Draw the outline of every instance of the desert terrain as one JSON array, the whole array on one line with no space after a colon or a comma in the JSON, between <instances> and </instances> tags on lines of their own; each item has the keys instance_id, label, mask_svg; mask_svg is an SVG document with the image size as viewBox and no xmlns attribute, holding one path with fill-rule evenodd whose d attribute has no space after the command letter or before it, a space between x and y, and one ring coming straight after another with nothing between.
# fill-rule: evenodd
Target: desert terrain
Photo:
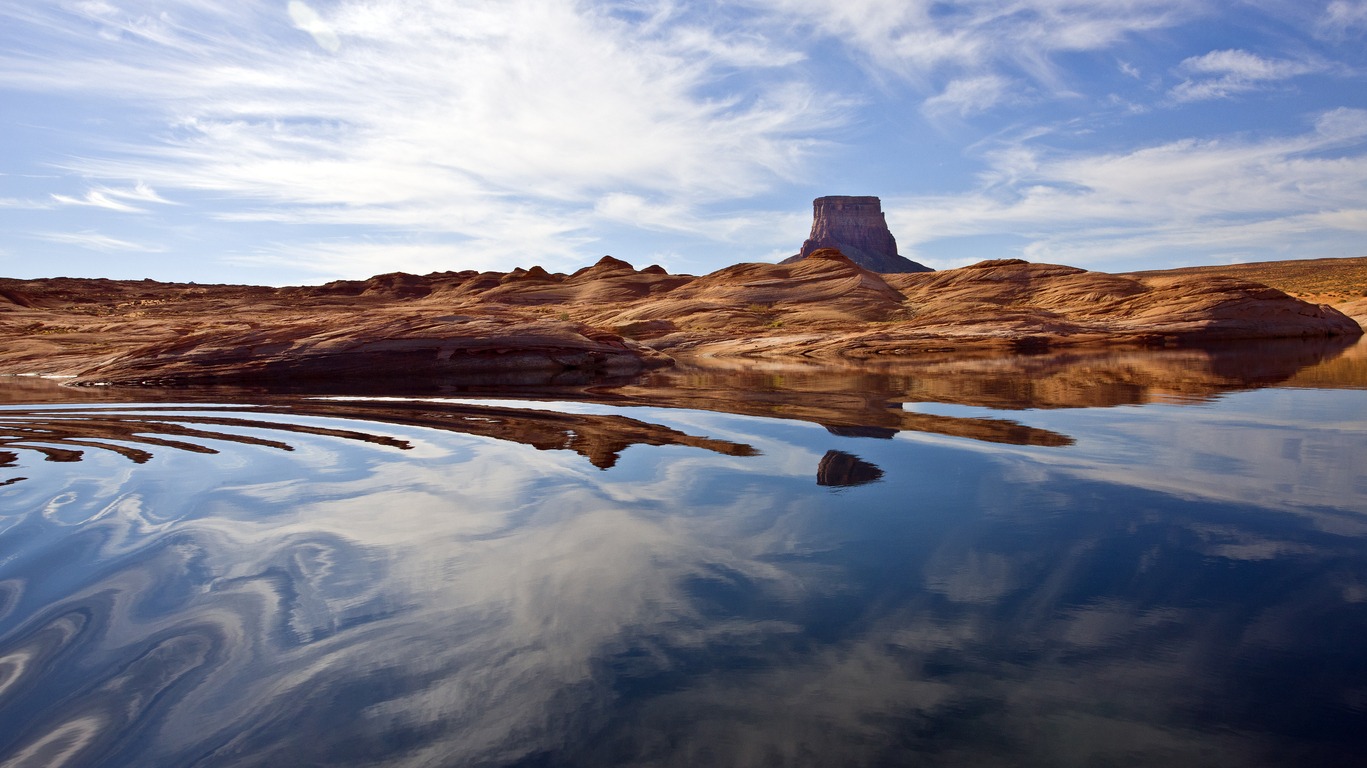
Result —
<instances>
[{"instance_id":1,"label":"desert terrain","mask_svg":"<svg viewBox=\"0 0 1367 768\"><path fill-rule=\"evenodd\" d=\"M1342 259L1116 274L1014 260L995 260L939 272L880 274L862 268L834 249L822 249L793 264L738 264L704 276L672 275L655 265L641 270L611 256L569 275L535 267L507 272L444 272L420 276L398 273L298 288L62 278L39 280L0 279L0 373L69 377L74 383L157 384L329 381L462 376L531 384L568 373L632 374L685 361L815 362L866 365L961 354L1115 347L1181 347L1227 340L1360 336L1367 259Z\"/></svg>"}]
</instances>

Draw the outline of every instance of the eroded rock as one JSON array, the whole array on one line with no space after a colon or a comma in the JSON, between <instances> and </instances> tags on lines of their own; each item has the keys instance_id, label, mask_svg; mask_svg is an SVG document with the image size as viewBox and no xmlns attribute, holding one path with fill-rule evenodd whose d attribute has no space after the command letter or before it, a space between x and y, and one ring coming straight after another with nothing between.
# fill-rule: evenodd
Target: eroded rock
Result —
<instances>
[{"instance_id":1,"label":"eroded rock","mask_svg":"<svg viewBox=\"0 0 1367 768\"><path fill-rule=\"evenodd\" d=\"M901 256L898 251L896 242L887 225L880 199L875 196L827 196L813 200L813 222L810 235L798 254L781 262L786 264L801 261L824 249L838 250L864 269L880 273L907 273L932 271L928 267Z\"/></svg>"}]
</instances>

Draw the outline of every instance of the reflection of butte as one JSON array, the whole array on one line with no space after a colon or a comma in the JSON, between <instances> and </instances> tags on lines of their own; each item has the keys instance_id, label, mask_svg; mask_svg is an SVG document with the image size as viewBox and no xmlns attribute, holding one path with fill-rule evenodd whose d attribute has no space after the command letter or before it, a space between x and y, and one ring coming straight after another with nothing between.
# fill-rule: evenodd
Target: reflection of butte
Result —
<instances>
[{"instance_id":1,"label":"reflection of butte","mask_svg":"<svg viewBox=\"0 0 1367 768\"><path fill-rule=\"evenodd\" d=\"M878 481L883 477L884 473L880 468L851 454L836 450L828 450L822 458L818 467L817 484L821 486L840 487L849 487L862 485Z\"/></svg>"},{"instance_id":2,"label":"reflection of butte","mask_svg":"<svg viewBox=\"0 0 1367 768\"><path fill-rule=\"evenodd\" d=\"M0 410L0 448L0 467L16 467L20 450L36 452L49 462L80 462L84 449L108 450L140 464L153 458L149 446L209 454L219 452L204 441L223 441L291 451L293 447L286 442L203 427L265 430L353 440L403 449L412 447L406 440L360 431L265 420L233 415L206 415L222 407L181 408ZM634 444L691 446L735 456L757 455L752 446L686 434L671 428L616 415L562 414L540 410L414 402L305 401L291 404L252 407L255 412L366 421L413 426L489 437L526 444L541 450L572 449L603 470L614 466L622 450Z\"/></svg>"}]
</instances>

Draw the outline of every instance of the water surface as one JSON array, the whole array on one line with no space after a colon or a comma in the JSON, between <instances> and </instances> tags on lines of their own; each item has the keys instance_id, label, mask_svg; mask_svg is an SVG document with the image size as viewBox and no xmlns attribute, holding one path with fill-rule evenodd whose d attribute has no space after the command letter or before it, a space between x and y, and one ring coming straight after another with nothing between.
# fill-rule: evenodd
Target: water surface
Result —
<instances>
[{"instance_id":1,"label":"water surface","mask_svg":"<svg viewBox=\"0 0 1367 768\"><path fill-rule=\"evenodd\" d=\"M0 436L0 765L1355 765L1367 722L1367 391L1360 349L1303 344L1193 351L960 359L900 370L679 370L613 386L537 388L499 399L470 386L384 393L60 392L38 381L10 381Z\"/></svg>"}]
</instances>

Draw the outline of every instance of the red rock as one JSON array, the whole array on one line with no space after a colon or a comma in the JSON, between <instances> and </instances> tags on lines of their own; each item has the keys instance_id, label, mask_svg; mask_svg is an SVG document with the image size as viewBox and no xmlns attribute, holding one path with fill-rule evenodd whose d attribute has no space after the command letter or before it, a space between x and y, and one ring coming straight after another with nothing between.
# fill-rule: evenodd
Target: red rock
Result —
<instances>
[{"instance_id":1,"label":"red rock","mask_svg":"<svg viewBox=\"0 0 1367 768\"><path fill-rule=\"evenodd\" d=\"M931 271L927 267L899 255L895 239L889 230L877 196L829 196L815 199L813 203L814 214L811 232L798 254L780 263L788 264L803 260L824 249L834 249L843 253L862 268L881 273L903 273Z\"/></svg>"},{"instance_id":2,"label":"red rock","mask_svg":"<svg viewBox=\"0 0 1367 768\"><path fill-rule=\"evenodd\" d=\"M918 359L952 350L1069 348L1102 345L1183 345L1223 339L1361 335L1358 323L1330 307L1310 304L1249 280L1170 273L1111 275L1062 266L1001 259L941 272L881 275L862 268L842 253L819 250L792 264L740 264L700 277L643 270L609 257L568 277L534 267L519 274L454 272L417 276L398 273L313 287L206 286L99 280L0 280L0 291L23 300L0 303L0 373L42 373L80 376L85 381L137 382L409 380L424 377L446 380L479 373L634 372L686 357L863 362Z\"/></svg>"}]
</instances>

